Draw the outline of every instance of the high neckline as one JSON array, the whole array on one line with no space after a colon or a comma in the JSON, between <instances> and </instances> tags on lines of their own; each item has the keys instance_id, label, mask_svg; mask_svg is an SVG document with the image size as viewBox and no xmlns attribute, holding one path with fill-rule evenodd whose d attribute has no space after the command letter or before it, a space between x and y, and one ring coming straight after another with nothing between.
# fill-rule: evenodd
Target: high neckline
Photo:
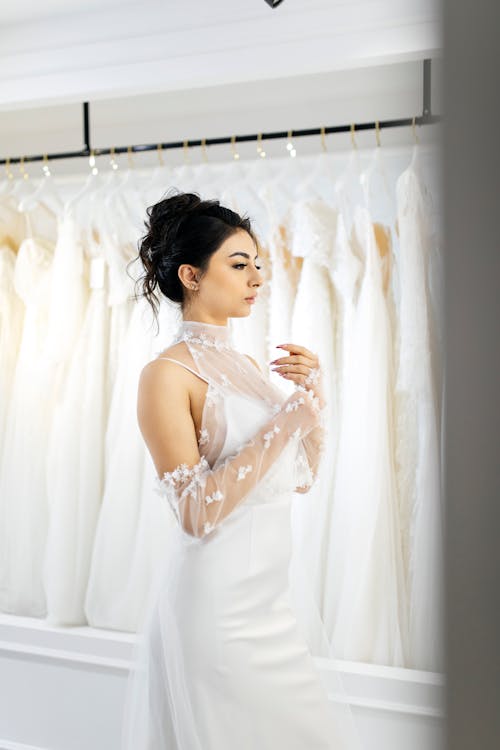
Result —
<instances>
[{"instance_id":1,"label":"high neckline","mask_svg":"<svg viewBox=\"0 0 500 750\"><path fill-rule=\"evenodd\" d=\"M228 325L213 324L201 321L183 319L181 321L179 331L182 337L200 339L201 342L215 345L217 348L222 347L232 347L231 335L231 331Z\"/></svg>"}]
</instances>

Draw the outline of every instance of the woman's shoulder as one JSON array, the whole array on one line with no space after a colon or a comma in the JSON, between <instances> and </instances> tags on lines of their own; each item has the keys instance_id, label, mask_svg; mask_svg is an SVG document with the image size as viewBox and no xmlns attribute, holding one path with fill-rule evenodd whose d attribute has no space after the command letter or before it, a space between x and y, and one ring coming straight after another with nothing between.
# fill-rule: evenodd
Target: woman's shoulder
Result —
<instances>
[{"instance_id":1,"label":"woman's shoulder","mask_svg":"<svg viewBox=\"0 0 500 750\"><path fill-rule=\"evenodd\" d=\"M160 352L144 366L141 372L141 380L153 378L157 377L162 379L174 377L183 380L183 374L187 371L169 360L173 359L192 368L192 360L185 342L181 341L170 346Z\"/></svg>"}]
</instances>

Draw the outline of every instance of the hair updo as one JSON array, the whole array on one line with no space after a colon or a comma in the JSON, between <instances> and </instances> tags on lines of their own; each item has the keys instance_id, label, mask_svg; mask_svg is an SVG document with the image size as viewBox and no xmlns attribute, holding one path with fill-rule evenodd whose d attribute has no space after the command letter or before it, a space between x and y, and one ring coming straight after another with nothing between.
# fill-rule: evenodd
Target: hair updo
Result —
<instances>
[{"instance_id":1,"label":"hair updo","mask_svg":"<svg viewBox=\"0 0 500 750\"><path fill-rule=\"evenodd\" d=\"M258 242L252 230L250 220L221 205L218 200L202 200L197 193L178 192L167 196L147 209L148 218L145 222L147 232L138 242L139 255L145 274L135 282L140 285L141 293L134 298L145 297L151 306L157 320L160 300L156 292L157 288L167 298L183 307L185 300L185 288L177 274L180 264L188 264L200 269L200 278L206 272L211 255L216 251L226 239L239 230L245 230L252 238L258 248Z\"/></svg>"}]
</instances>

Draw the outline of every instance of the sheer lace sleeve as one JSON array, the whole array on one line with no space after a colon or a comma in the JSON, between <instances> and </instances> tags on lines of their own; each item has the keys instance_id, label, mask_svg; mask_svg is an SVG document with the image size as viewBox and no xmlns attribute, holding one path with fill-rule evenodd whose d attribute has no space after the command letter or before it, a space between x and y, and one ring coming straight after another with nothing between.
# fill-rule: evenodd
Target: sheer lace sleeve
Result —
<instances>
[{"instance_id":1,"label":"sheer lace sleeve","mask_svg":"<svg viewBox=\"0 0 500 750\"><path fill-rule=\"evenodd\" d=\"M310 389L301 388L294 391L270 420L245 444L236 453L225 458L217 468L211 469L204 455L195 466L180 465L171 472L165 472L162 477L157 477L157 491L166 496L182 528L191 536L201 538L208 534L230 514L246 497L264 476L278 458L291 439L303 438L318 426L321 410L319 400Z\"/></svg>"},{"instance_id":2,"label":"sheer lace sleeve","mask_svg":"<svg viewBox=\"0 0 500 750\"><path fill-rule=\"evenodd\" d=\"M311 372L306 382L314 384L317 407L317 422L315 427L300 438L295 464L295 477L296 491L305 492L313 485L318 475L319 469L324 452L327 429L326 428L326 420L327 404L324 393L322 370L317 368ZM308 392L304 386L297 385L296 392Z\"/></svg>"}]
</instances>

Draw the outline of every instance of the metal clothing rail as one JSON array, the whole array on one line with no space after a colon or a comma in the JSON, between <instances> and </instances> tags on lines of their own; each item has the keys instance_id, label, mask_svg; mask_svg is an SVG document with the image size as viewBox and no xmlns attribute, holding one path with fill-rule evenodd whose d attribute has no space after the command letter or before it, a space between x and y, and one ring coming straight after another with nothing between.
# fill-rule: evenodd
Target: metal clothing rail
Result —
<instances>
[{"instance_id":1,"label":"metal clothing rail","mask_svg":"<svg viewBox=\"0 0 500 750\"><path fill-rule=\"evenodd\" d=\"M330 126L326 127L232 136L217 137L199 140L189 140L150 144L117 147L95 148L91 147L90 138L89 103L83 103L83 134L84 146L81 150L15 157L0 159L0 164L7 164L7 170L10 164L63 159L79 158L113 154L184 148L200 146L241 143L256 140L260 141L267 140L348 132L354 133L358 131L376 130L378 135L379 129L433 124L441 121L442 117L431 114L431 60L426 58L423 62L423 110L422 115L413 117L379 121Z\"/></svg>"}]
</instances>

